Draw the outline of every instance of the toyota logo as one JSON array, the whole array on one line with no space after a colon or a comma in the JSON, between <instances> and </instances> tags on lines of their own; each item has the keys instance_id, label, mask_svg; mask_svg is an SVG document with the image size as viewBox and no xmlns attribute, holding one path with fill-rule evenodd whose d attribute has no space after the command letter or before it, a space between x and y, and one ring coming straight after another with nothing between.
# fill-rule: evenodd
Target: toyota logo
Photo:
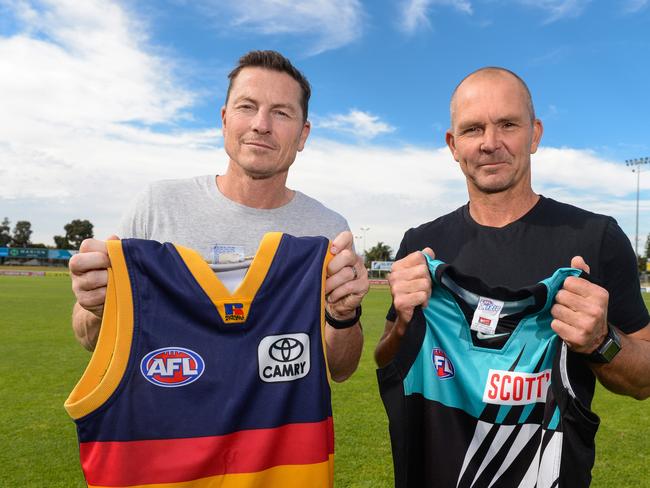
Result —
<instances>
[{"instance_id":1,"label":"toyota logo","mask_svg":"<svg viewBox=\"0 0 650 488\"><path fill-rule=\"evenodd\" d=\"M276 340L269 348L269 355L275 360L279 362L288 362L296 360L303 354L304 348L303 344L296 339L287 337Z\"/></svg>"}]
</instances>

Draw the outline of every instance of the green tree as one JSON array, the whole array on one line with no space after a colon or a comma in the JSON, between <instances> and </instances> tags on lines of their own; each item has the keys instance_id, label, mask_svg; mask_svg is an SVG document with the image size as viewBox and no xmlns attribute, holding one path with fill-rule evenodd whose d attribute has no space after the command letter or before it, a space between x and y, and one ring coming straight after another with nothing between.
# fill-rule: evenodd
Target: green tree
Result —
<instances>
[{"instance_id":1,"label":"green tree","mask_svg":"<svg viewBox=\"0 0 650 488\"><path fill-rule=\"evenodd\" d=\"M55 244L55 248L58 249L70 249L71 245L69 241L67 240L65 236L61 236L57 235L53 237Z\"/></svg>"},{"instance_id":2,"label":"green tree","mask_svg":"<svg viewBox=\"0 0 650 488\"><path fill-rule=\"evenodd\" d=\"M5 217L0 225L0 247L7 247L11 241L10 227L10 223L9 218Z\"/></svg>"},{"instance_id":3,"label":"green tree","mask_svg":"<svg viewBox=\"0 0 650 488\"><path fill-rule=\"evenodd\" d=\"M83 240L85 239L94 237L93 230L93 224L88 220L75 219L64 226L65 236L54 236L54 239L57 249L74 249L78 250Z\"/></svg>"},{"instance_id":4,"label":"green tree","mask_svg":"<svg viewBox=\"0 0 650 488\"><path fill-rule=\"evenodd\" d=\"M27 247L31 244L30 239L31 235L33 232L31 229L31 222L27 221L17 221L13 231L13 234L11 242L11 247Z\"/></svg>"},{"instance_id":5,"label":"green tree","mask_svg":"<svg viewBox=\"0 0 650 488\"><path fill-rule=\"evenodd\" d=\"M390 261L392 258L392 251L391 247L387 245L380 241L374 246L365 252L365 256L364 256L366 268L370 268L372 261Z\"/></svg>"}]
</instances>

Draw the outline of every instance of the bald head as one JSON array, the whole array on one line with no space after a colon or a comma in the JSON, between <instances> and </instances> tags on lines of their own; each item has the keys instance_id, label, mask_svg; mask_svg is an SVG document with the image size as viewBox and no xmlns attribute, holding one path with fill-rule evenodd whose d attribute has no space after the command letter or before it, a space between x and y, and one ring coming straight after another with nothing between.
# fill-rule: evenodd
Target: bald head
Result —
<instances>
[{"instance_id":1,"label":"bald head","mask_svg":"<svg viewBox=\"0 0 650 488\"><path fill-rule=\"evenodd\" d=\"M450 111L451 125L453 128L454 122L454 118L456 107L455 101L457 93L465 84L478 79L487 79L510 78L515 80L521 89L521 93L525 99L530 116L531 124L535 119L535 113L531 94L525 82L515 73L505 68L497 67L483 67L471 73L461 80L461 81L455 88L452 94L450 104Z\"/></svg>"}]
</instances>

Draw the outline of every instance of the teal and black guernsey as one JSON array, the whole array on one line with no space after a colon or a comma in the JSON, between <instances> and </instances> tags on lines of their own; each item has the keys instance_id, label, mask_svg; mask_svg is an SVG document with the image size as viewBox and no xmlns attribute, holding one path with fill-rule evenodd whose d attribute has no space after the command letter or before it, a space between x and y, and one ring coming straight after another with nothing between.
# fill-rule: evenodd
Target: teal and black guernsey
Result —
<instances>
[{"instance_id":1,"label":"teal and black guernsey","mask_svg":"<svg viewBox=\"0 0 650 488\"><path fill-rule=\"evenodd\" d=\"M562 268L540 283L517 291L488 287L477 278L461 275L452 266L427 258L433 284L431 297L425 309L417 309L393 361L378 371L380 391L388 416L397 488L447 487L470 488L498 487L577 488L589 486L594 458L594 439L600 419L576 398L568 378L566 346L552 330L550 310L566 277L582 275L578 269ZM483 321L479 310L489 309L492 302L498 303L494 328L487 332L470 324Z\"/></svg>"}]
</instances>

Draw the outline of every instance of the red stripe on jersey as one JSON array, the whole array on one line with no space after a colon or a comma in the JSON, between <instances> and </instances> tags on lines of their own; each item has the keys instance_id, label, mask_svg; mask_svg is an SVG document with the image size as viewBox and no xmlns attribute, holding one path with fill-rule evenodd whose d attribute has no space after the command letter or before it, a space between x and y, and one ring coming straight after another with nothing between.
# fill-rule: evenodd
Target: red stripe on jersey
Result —
<instances>
[{"instance_id":1,"label":"red stripe on jersey","mask_svg":"<svg viewBox=\"0 0 650 488\"><path fill-rule=\"evenodd\" d=\"M321 422L290 424L276 428L247 430L221 436L153 440L84 442L80 444L80 455L82 467L89 485L122 487L136 485L188 481L204 477L233 473L248 473L260 471L279 465L320 463L327 460L334 451L333 419L329 418ZM321 440L327 438L327 444Z\"/></svg>"}]
</instances>

